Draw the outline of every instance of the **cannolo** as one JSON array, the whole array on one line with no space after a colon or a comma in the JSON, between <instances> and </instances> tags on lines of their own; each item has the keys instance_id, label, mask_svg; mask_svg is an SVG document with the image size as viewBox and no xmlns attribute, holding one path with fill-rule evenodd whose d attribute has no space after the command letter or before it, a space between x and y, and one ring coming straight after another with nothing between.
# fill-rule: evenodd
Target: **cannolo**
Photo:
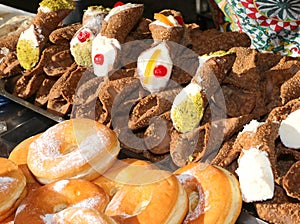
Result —
<instances>
[{"instance_id":1,"label":"cannolo","mask_svg":"<svg viewBox=\"0 0 300 224\"><path fill-rule=\"evenodd\" d=\"M66 100L62 95L61 91L62 87L65 83L72 72L76 71L77 67L76 63L75 63L70 67L69 67L67 71L58 79L52 87L49 93L48 101L47 106L47 110L48 110L55 114L59 116L65 116L70 112L72 104Z\"/></svg>"},{"instance_id":2,"label":"cannolo","mask_svg":"<svg viewBox=\"0 0 300 224\"><path fill-rule=\"evenodd\" d=\"M5 51L9 52L14 51L16 50L16 46L20 35L24 30L28 28L33 17L31 16L24 15L20 16L15 16L10 19L0 26L0 52L2 53Z\"/></svg>"},{"instance_id":3,"label":"cannolo","mask_svg":"<svg viewBox=\"0 0 300 224\"><path fill-rule=\"evenodd\" d=\"M127 78L123 78L111 81L110 80L106 80L102 83L101 87L101 91L99 91L99 95L98 96L102 106L102 109L105 115L102 116L102 118L101 122L104 123L108 123L111 118L112 109L116 95L118 95L126 86L127 85L135 80L135 78L131 77L125 77Z\"/></svg>"},{"instance_id":4,"label":"cannolo","mask_svg":"<svg viewBox=\"0 0 300 224\"><path fill-rule=\"evenodd\" d=\"M62 45L59 46L53 45L44 49L40 59L38 63L34 68L23 73L23 74L17 81L14 87L14 89L13 94L22 98L26 99L30 97L35 94L41 84L42 83L45 76L43 69L44 67L51 58L51 57L57 53L66 49L66 47ZM33 84L35 85L26 85L29 83Z\"/></svg>"},{"instance_id":5,"label":"cannolo","mask_svg":"<svg viewBox=\"0 0 300 224\"><path fill-rule=\"evenodd\" d=\"M210 163L215 156L218 152L224 137L224 129L225 125L223 120L216 120L197 127L190 131L185 133L180 133L176 130L172 132L171 138L170 149L170 153L174 163L179 166L182 166L187 163L197 162L201 161L205 162Z\"/></svg>"},{"instance_id":6,"label":"cannolo","mask_svg":"<svg viewBox=\"0 0 300 224\"><path fill-rule=\"evenodd\" d=\"M275 191L274 196L272 199L262 202L256 202L255 205L256 210L259 217L269 223L284 224L290 224L299 223L300 211L300 203L294 199L291 198L286 195L283 189L279 186L275 186Z\"/></svg>"},{"instance_id":7,"label":"cannolo","mask_svg":"<svg viewBox=\"0 0 300 224\"><path fill-rule=\"evenodd\" d=\"M183 88L179 94L175 98L172 105L171 112L171 116L172 122L176 130L182 133L188 132L192 130L198 126L203 116L204 107L203 106L203 97L201 92L202 90L198 84L194 83L191 83L184 88Z\"/></svg>"},{"instance_id":8,"label":"cannolo","mask_svg":"<svg viewBox=\"0 0 300 224\"><path fill-rule=\"evenodd\" d=\"M300 69L295 75L288 80L283 83L280 88L280 96L283 105L290 101L291 100L300 97L300 91L299 87L300 83Z\"/></svg>"},{"instance_id":9,"label":"cannolo","mask_svg":"<svg viewBox=\"0 0 300 224\"><path fill-rule=\"evenodd\" d=\"M153 40L156 41L173 41L179 43L183 36L184 32L184 23L182 18L181 15L179 15L175 16L170 13L169 12L167 16L163 13L155 13L154 16L155 21L149 24L149 28L151 32Z\"/></svg>"},{"instance_id":10,"label":"cannolo","mask_svg":"<svg viewBox=\"0 0 300 224\"><path fill-rule=\"evenodd\" d=\"M63 50L53 55L49 61L43 68L44 71L48 76L57 77L61 76L65 71L67 67L71 66L74 62L74 60L71 54L70 55L70 50Z\"/></svg>"},{"instance_id":11,"label":"cannolo","mask_svg":"<svg viewBox=\"0 0 300 224\"><path fill-rule=\"evenodd\" d=\"M295 59L293 59L289 58L285 56L283 57L282 57L278 64L277 64L269 70L264 73L265 81L265 88L266 100L268 104L267 106L271 109L277 106L281 106L282 105L282 101L280 98L280 88L282 84L294 76L300 69L300 61Z\"/></svg>"},{"instance_id":12,"label":"cannolo","mask_svg":"<svg viewBox=\"0 0 300 224\"><path fill-rule=\"evenodd\" d=\"M117 39L121 45L124 43L126 37L129 33L135 26L138 22L142 15L143 14L144 6L143 4L136 4L128 3L126 4L117 6L110 10L108 14L104 19L102 24L101 35L106 37L109 38Z\"/></svg>"},{"instance_id":13,"label":"cannolo","mask_svg":"<svg viewBox=\"0 0 300 224\"><path fill-rule=\"evenodd\" d=\"M194 39L192 46L193 46L192 50L196 52L196 53L200 55L209 54L210 52L223 51L228 51L233 47L250 47L251 43L251 41L248 35L244 33L240 32L221 32L217 35L210 35L210 38L202 38L200 39L204 41L199 41L199 37Z\"/></svg>"},{"instance_id":14,"label":"cannolo","mask_svg":"<svg viewBox=\"0 0 300 224\"><path fill-rule=\"evenodd\" d=\"M45 0L40 3L37 13L33 19L29 28L22 32L18 40L17 47L17 55L19 60L22 67L27 70L33 68L38 62L40 58L40 55L46 44L49 38L50 33L57 28L58 24L74 9L74 1L70 0L61 0L51 1Z\"/></svg>"},{"instance_id":15,"label":"cannolo","mask_svg":"<svg viewBox=\"0 0 300 224\"><path fill-rule=\"evenodd\" d=\"M16 52L10 52L2 59L4 60L0 60L0 78L6 78L14 75L19 74L22 72L22 69L18 60L17 59Z\"/></svg>"},{"instance_id":16,"label":"cannolo","mask_svg":"<svg viewBox=\"0 0 300 224\"><path fill-rule=\"evenodd\" d=\"M41 73L33 72L27 72L29 73L25 73L18 79L14 88L14 90L13 94L23 99L27 99L34 95L35 94L45 78L46 77L45 74Z\"/></svg>"},{"instance_id":17,"label":"cannolo","mask_svg":"<svg viewBox=\"0 0 300 224\"><path fill-rule=\"evenodd\" d=\"M256 96L256 92L252 91L248 91L234 87L234 86L227 85L223 85L222 87L222 91L224 95L224 99L226 104L226 112L228 116L232 117L236 117L245 115L253 113L256 106L256 101L257 97ZM245 102L242 105L241 102Z\"/></svg>"},{"instance_id":18,"label":"cannolo","mask_svg":"<svg viewBox=\"0 0 300 224\"><path fill-rule=\"evenodd\" d=\"M128 35L125 40L125 43L130 42L130 41L151 39L151 33L149 29L149 25L152 21L150 19L146 18L141 18L136 26Z\"/></svg>"},{"instance_id":19,"label":"cannolo","mask_svg":"<svg viewBox=\"0 0 300 224\"><path fill-rule=\"evenodd\" d=\"M69 103L73 105L76 92L77 89L81 79L85 74L86 73L88 72L86 67L78 67L75 71L71 72L67 79L66 79L64 84L62 86L60 91L63 98Z\"/></svg>"},{"instance_id":20,"label":"cannolo","mask_svg":"<svg viewBox=\"0 0 300 224\"><path fill-rule=\"evenodd\" d=\"M105 17L109 12L112 9L108 8L104 8L103 6L89 6L86 11L85 10L82 19L82 25L89 28L94 32L92 33L97 34L101 31L102 25L102 23Z\"/></svg>"},{"instance_id":21,"label":"cannolo","mask_svg":"<svg viewBox=\"0 0 300 224\"><path fill-rule=\"evenodd\" d=\"M281 123L282 121L282 120L286 119L288 115L292 112L297 110L300 109L300 98L296 98L296 99L290 101L286 104L284 106L276 107L270 112L266 120L266 121L270 122L274 122Z\"/></svg>"},{"instance_id":22,"label":"cannolo","mask_svg":"<svg viewBox=\"0 0 300 224\"><path fill-rule=\"evenodd\" d=\"M82 24L80 23L75 23L66 26L60 27L54 30L49 36L49 40L54 44L61 45L61 44L68 45L69 47L70 42L75 34L82 26Z\"/></svg>"},{"instance_id":23,"label":"cannolo","mask_svg":"<svg viewBox=\"0 0 300 224\"><path fill-rule=\"evenodd\" d=\"M170 113L169 111L159 116L152 119L144 134L145 144L146 146L152 153L157 154L164 154L170 151L170 147L171 135L172 131L174 130L173 125L170 119Z\"/></svg>"},{"instance_id":24,"label":"cannolo","mask_svg":"<svg viewBox=\"0 0 300 224\"><path fill-rule=\"evenodd\" d=\"M202 88L204 92L208 99L213 95L220 86L220 85L227 76L228 72L230 72L233 64L235 60L236 56L233 52L229 51L227 52L221 51L211 53L208 55L203 55L198 57L199 62L198 63L198 67L196 72L191 82L196 83Z\"/></svg>"},{"instance_id":25,"label":"cannolo","mask_svg":"<svg viewBox=\"0 0 300 224\"><path fill-rule=\"evenodd\" d=\"M280 142L276 144L276 149L277 151L276 156L277 158L276 163L276 170L278 175L275 180L275 183L283 187L283 180L285 176L289 171L292 166L297 162L300 161L300 152L296 150L287 148Z\"/></svg>"},{"instance_id":26,"label":"cannolo","mask_svg":"<svg viewBox=\"0 0 300 224\"><path fill-rule=\"evenodd\" d=\"M170 55L168 47L165 41L155 45L149 49L146 50L139 55L137 63L136 75L138 76L143 87L151 93L155 93L160 91L164 89L167 85L169 81L172 71L173 64Z\"/></svg>"},{"instance_id":27,"label":"cannolo","mask_svg":"<svg viewBox=\"0 0 300 224\"><path fill-rule=\"evenodd\" d=\"M102 26L101 25L104 18L108 13L110 9L99 6L90 6L84 13L83 17L82 26L74 35L70 43L70 49L73 56L77 64L81 66L92 66L92 44L93 40L100 31Z\"/></svg>"},{"instance_id":28,"label":"cannolo","mask_svg":"<svg viewBox=\"0 0 300 224\"><path fill-rule=\"evenodd\" d=\"M283 187L287 193L287 195L293 198L300 200L300 160L296 162L290 167L290 168L283 178Z\"/></svg>"},{"instance_id":29,"label":"cannolo","mask_svg":"<svg viewBox=\"0 0 300 224\"><path fill-rule=\"evenodd\" d=\"M57 80L56 78L50 77L45 77L45 78L41 84L41 85L37 91L36 94L34 102L34 104L39 106L41 107L45 107L43 106L47 105L48 100L50 91L52 87Z\"/></svg>"},{"instance_id":30,"label":"cannolo","mask_svg":"<svg viewBox=\"0 0 300 224\"><path fill-rule=\"evenodd\" d=\"M134 130L146 127L148 126L151 119L164 113L170 110L172 105L172 103L175 97L179 92L181 88L177 88L175 89L159 92L160 93L151 94L147 96L138 102L138 103L133 109L129 120L128 125L130 129Z\"/></svg>"},{"instance_id":31,"label":"cannolo","mask_svg":"<svg viewBox=\"0 0 300 224\"><path fill-rule=\"evenodd\" d=\"M277 176L276 168L276 158L275 141L278 135L278 123L259 122L254 120L244 127L243 131L239 133L233 146L233 150L241 150L241 153L238 159L238 167L236 171L239 177L243 199L246 202L262 201L273 198L274 192L274 181ZM259 188L259 192L255 190Z\"/></svg>"},{"instance_id":32,"label":"cannolo","mask_svg":"<svg viewBox=\"0 0 300 224\"><path fill-rule=\"evenodd\" d=\"M91 58L95 76L101 76L105 77L110 75L110 72L117 68L118 68L118 66L119 60L118 60L120 49L121 51L121 46L118 40L114 38L109 38L100 34L98 34L94 39L92 42L92 47Z\"/></svg>"}]
</instances>

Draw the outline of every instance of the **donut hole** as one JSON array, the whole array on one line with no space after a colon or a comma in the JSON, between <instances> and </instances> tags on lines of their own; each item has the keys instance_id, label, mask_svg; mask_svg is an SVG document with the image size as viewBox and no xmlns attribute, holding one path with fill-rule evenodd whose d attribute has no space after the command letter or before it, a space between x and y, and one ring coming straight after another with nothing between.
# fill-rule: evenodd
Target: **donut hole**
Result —
<instances>
[{"instance_id":1,"label":"donut hole","mask_svg":"<svg viewBox=\"0 0 300 224\"><path fill-rule=\"evenodd\" d=\"M201 185L195 177L189 174L181 174L177 176L177 177L183 186L188 196L189 200L189 207L188 214L185 219L184 223L188 223L191 221L195 220L202 214L204 214L205 206L205 197L204 192Z\"/></svg>"}]
</instances>

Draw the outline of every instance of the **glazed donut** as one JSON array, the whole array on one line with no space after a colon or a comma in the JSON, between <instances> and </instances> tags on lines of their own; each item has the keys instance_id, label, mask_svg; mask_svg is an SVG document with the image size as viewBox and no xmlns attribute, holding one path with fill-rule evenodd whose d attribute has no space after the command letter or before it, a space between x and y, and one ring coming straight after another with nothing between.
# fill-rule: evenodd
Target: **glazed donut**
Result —
<instances>
[{"instance_id":1,"label":"glazed donut","mask_svg":"<svg viewBox=\"0 0 300 224\"><path fill-rule=\"evenodd\" d=\"M28 152L27 161L28 166L31 171L41 183L45 184L62 179L77 178L92 180L104 173L115 161L120 149L120 145L116 135L113 131L106 126L94 120L81 118L64 121L53 126L48 129L34 141L30 144Z\"/></svg>"},{"instance_id":2,"label":"glazed donut","mask_svg":"<svg viewBox=\"0 0 300 224\"><path fill-rule=\"evenodd\" d=\"M185 223L202 223L206 224L210 223L219 224L234 224L238 217L241 211L242 205L242 198L237 178L231 173L223 168L203 163L192 163L178 169L174 172L178 177L184 179L182 175L187 175L195 177L202 187L205 197L204 195L205 204L204 213Z\"/></svg>"},{"instance_id":3,"label":"glazed donut","mask_svg":"<svg viewBox=\"0 0 300 224\"><path fill-rule=\"evenodd\" d=\"M103 213L96 211L98 210L87 208L70 207L58 213L53 216L53 223L58 224L68 224L81 223L102 224L118 224L115 220L108 216Z\"/></svg>"},{"instance_id":4,"label":"glazed donut","mask_svg":"<svg viewBox=\"0 0 300 224\"><path fill-rule=\"evenodd\" d=\"M93 181L93 183L97 184L99 186L104 189L105 192L111 197L123 186L127 184L137 184L139 180L138 181L136 177L138 173L140 173L144 172L146 170L153 169L157 168L154 165L149 162L144 160L140 160L132 158L125 158L127 159L119 160L113 164L114 165L110 168L102 175Z\"/></svg>"},{"instance_id":5,"label":"glazed donut","mask_svg":"<svg viewBox=\"0 0 300 224\"><path fill-rule=\"evenodd\" d=\"M14 213L21 201L26 195L27 191L26 190L26 178L22 172L15 163L5 158L0 158L0 199L1 197L0 204L0 222L4 220Z\"/></svg>"},{"instance_id":6,"label":"glazed donut","mask_svg":"<svg viewBox=\"0 0 300 224\"><path fill-rule=\"evenodd\" d=\"M41 134L42 133L35 135L24 140L17 145L11 152L8 158L9 159L18 165L25 164L27 164L27 157L28 153L29 145L38 138Z\"/></svg>"},{"instance_id":7,"label":"glazed donut","mask_svg":"<svg viewBox=\"0 0 300 224\"><path fill-rule=\"evenodd\" d=\"M146 171L135 177L145 184L131 185L125 185L119 190L115 194L107 206L105 214L112 217L119 222L125 224L129 223L132 224L136 223L143 224L161 223L168 224L181 224L188 211L188 200L187 195L183 187L175 176L168 172L163 170L149 170L144 170Z\"/></svg>"},{"instance_id":8,"label":"glazed donut","mask_svg":"<svg viewBox=\"0 0 300 224\"><path fill-rule=\"evenodd\" d=\"M14 220L15 224L32 223L52 223L55 216L57 217L57 214L67 208L72 207L85 208L94 209L100 212L103 212L109 200L103 189L96 185L88 181L80 179L68 179L64 180L60 180L43 186L37 189L27 196L22 202L18 208L16 212Z\"/></svg>"}]
</instances>

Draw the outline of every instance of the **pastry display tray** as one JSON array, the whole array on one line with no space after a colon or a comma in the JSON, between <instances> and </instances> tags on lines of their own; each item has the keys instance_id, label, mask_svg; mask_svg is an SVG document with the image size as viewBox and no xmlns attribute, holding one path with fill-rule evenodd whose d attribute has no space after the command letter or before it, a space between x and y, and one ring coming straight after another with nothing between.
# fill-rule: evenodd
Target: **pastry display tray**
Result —
<instances>
[{"instance_id":1,"label":"pastry display tray","mask_svg":"<svg viewBox=\"0 0 300 224\"><path fill-rule=\"evenodd\" d=\"M15 76L14 76L7 78L0 79L0 95L1 95L25 107L54 121L59 122L63 121L65 119L48 111L47 110L35 105L33 104L35 103L30 102L30 99L26 100L20 98L14 95L13 96L13 91L15 84L17 80L20 76L19 75Z\"/></svg>"}]
</instances>

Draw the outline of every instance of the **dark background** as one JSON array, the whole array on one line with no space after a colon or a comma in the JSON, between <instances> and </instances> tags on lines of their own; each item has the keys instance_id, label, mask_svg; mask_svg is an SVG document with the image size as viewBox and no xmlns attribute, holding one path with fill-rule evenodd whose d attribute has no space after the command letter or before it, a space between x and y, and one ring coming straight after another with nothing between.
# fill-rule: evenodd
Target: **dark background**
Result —
<instances>
[{"instance_id":1,"label":"dark background","mask_svg":"<svg viewBox=\"0 0 300 224\"><path fill-rule=\"evenodd\" d=\"M209 17L209 10L206 2L207 0L176 0L178 1L172 0L137 0L127 1L125 0L121 2L128 3L126 2L137 3L144 3L144 17L148 18L153 19L154 13L158 12L164 9L174 9L180 11L182 14L186 23L196 22L197 23L204 28L210 25ZM3 4L34 13L36 12L39 5L40 0L0 0L0 3ZM79 1L81 5L81 9L85 9L90 5L101 5L105 7L112 7L116 1L108 0L83 0ZM196 1L198 1L201 5L201 11L205 12L199 13L196 6Z\"/></svg>"}]
</instances>

